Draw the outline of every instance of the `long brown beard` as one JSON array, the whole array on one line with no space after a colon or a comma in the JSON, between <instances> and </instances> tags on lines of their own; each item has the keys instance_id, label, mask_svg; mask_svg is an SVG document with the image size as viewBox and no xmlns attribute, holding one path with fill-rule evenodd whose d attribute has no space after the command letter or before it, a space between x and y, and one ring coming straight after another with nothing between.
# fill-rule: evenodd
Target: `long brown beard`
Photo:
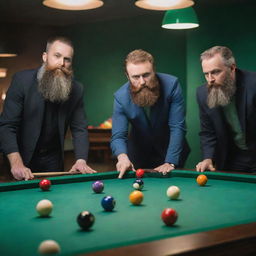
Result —
<instances>
[{"instance_id":1,"label":"long brown beard","mask_svg":"<svg viewBox=\"0 0 256 256\"><path fill-rule=\"evenodd\" d=\"M228 105L231 101L232 98L235 93L236 89L235 82L231 77L230 75L227 75L223 83L224 84L217 84L217 83L210 85L208 85L208 91L207 104L209 108L212 108L220 106L224 106Z\"/></svg>"},{"instance_id":2,"label":"long brown beard","mask_svg":"<svg viewBox=\"0 0 256 256\"><path fill-rule=\"evenodd\" d=\"M141 107L152 106L156 103L160 95L160 89L159 82L156 76L146 85L141 87L142 88L137 89L137 87L131 83L131 95L133 102L137 105Z\"/></svg>"},{"instance_id":3,"label":"long brown beard","mask_svg":"<svg viewBox=\"0 0 256 256\"><path fill-rule=\"evenodd\" d=\"M73 73L72 69L60 68L56 68L52 69L48 67L47 68L47 64L43 64L38 73L38 89L44 98L45 99L50 101L51 102L55 102L57 103L66 101L69 97L72 85L72 81Z\"/></svg>"}]
</instances>

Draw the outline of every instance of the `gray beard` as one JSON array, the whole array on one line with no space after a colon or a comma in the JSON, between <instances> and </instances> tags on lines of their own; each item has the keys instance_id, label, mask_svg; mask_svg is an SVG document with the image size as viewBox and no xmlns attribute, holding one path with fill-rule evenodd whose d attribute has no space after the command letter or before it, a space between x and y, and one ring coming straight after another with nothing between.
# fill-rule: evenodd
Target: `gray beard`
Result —
<instances>
[{"instance_id":1,"label":"gray beard","mask_svg":"<svg viewBox=\"0 0 256 256\"><path fill-rule=\"evenodd\" d=\"M69 73L71 74L66 74L58 69L50 70L46 69L46 64L43 64L39 70L37 75L38 83L38 89L39 91L42 95L44 99L54 103L58 103L66 101L69 97L71 91L72 85L72 72Z\"/></svg>"},{"instance_id":2,"label":"gray beard","mask_svg":"<svg viewBox=\"0 0 256 256\"><path fill-rule=\"evenodd\" d=\"M207 104L209 108L214 108L220 106L224 106L228 105L231 101L232 98L235 93L236 89L235 82L231 77L226 77L226 78L222 85L214 85L209 88L208 87L208 91Z\"/></svg>"}]
</instances>

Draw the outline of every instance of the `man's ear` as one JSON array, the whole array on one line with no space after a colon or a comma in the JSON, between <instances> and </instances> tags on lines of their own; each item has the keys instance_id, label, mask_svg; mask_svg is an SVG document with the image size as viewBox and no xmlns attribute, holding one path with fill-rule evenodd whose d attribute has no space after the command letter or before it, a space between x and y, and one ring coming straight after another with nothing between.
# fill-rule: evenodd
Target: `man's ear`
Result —
<instances>
[{"instance_id":1,"label":"man's ear","mask_svg":"<svg viewBox=\"0 0 256 256\"><path fill-rule=\"evenodd\" d=\"M231 71L235 71L236 67L236 64L232 64L231 67Z\"/></svg>"},{"instance_id":2,"label":"man's ear","mask_svg":"<svg viewBox=\"0 0 256 256\"><path fill-rule=\"evenodd\" d=\"M45 63L47 59L47 53L45 52L43 52L42 57L43 62Z\"/></svg>"}]
</instances>

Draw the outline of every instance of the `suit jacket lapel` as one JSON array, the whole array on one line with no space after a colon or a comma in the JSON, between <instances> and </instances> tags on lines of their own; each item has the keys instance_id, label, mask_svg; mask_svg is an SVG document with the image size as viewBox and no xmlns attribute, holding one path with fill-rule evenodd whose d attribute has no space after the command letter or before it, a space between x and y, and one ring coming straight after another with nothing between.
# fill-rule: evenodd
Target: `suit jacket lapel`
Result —
<instances>
[{"instance_id":1,"label":"suit jacket lapel","mask_svg":"<svg viewBox=\"0 0 256 256\"><path fill-rule=\"evenodd\" d=\"M243 85L242 87L242 82L239 76L237 76L237 82L236 101L236 105L238 117L241 125L242 131L245 132L246 130L246 95L246 91L244 87Z\"/></svg>"}]
</instances>

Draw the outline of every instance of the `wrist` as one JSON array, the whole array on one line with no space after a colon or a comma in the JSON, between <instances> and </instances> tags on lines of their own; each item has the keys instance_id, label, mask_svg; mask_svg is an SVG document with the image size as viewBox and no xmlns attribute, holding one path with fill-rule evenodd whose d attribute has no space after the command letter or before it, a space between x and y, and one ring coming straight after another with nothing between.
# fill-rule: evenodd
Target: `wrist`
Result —
<instances>
[{"instance_id":1,"label":"wrist","mask_svg":"<svg viewBox=\"0 0 256 256\"><path fill-rule=\"evenodd\" d=\"M129 160L128 156L126 155L128 154L123 153L121 155L120 153L117 157L118 161L127 160Z\"/></svg>"}]
</instances>

